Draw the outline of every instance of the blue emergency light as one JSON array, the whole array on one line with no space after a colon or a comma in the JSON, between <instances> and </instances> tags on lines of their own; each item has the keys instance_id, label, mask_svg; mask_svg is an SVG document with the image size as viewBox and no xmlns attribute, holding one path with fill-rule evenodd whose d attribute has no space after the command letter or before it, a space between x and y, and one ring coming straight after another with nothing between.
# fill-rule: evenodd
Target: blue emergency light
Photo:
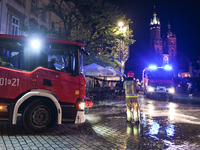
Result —
<instances>
[{"instance_id":1,"label":"blue emergency light","mask_svg":"<svg viewBox=\"0 0 200 150\"><path fill-rule=\"evenodd\" d=\"M165 65L164 68L166 70L172 70L172 67L168 65Z\"/></svg>"},{"instance_id":2,"label":"blue emergency light","mask_svg":"<svg viewBox=\"0 0 200 150\"><path fill-rule=\"evenodd\" d=\"M149 70L150 69L154 70L157 69L157 66L153 65L149 66Z\"/></svg>"}]
</instances>

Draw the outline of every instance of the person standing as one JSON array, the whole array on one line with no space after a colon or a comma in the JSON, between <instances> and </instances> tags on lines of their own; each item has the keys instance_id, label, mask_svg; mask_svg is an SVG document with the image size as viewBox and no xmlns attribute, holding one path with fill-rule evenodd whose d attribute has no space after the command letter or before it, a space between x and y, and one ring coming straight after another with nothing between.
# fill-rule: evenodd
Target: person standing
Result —
<instances>
[{"instance_id":1,"label":"person standing","mask_svg":"<svg viewBox=\"0 0 200 150\"><path fill-rule=\"evenodd\" d=\"M127 77L125 78L124 87L125 91L125 95L127 110L127 122L130 123L134 120L134 121L136 124L139 123L140 119L139 114L139 110L138 97L136 89L136 84L134 80L134 73L131 71L130 70L127 74ZM133 113L132 111L133 109Z\"/></svg>"}]
</instances>

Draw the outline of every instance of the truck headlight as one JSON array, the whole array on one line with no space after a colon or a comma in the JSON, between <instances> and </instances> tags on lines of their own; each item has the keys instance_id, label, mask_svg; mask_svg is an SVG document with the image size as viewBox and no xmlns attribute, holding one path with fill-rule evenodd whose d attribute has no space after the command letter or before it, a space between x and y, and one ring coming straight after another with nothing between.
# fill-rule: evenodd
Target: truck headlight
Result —
<instances>
[{"instance_id":1,"label":"truck headlight","mask_svg":"<svg viewBox=\"0 0 200 150\"><path fill-rule=\"evenodd\" d=\"M154 87L149 86L148 88L148 92L153 92L154 91Z\"/></svg>"},{"instance_id":2,"label":"truck headlight","mask_svg":"<svg viewBox=\"0 0 200 150\"><path fill-rule=\"evenodd\" d=\"M79 110L83 110L87 107L86 106L85 102L79 102L78 107Z\"/></svg>"},{"instance_id":3,"label":"truck headlight","mask_svg":"<svg viewBox=\"0 0 200 150\"><path fill-rule=\"evenodd\" d=\"M0 112L8 112L7 105L0 105Z\"/></svg>"},{"instance_id":4,"label":"truck headlight","mask_svg":"<svg viewBox=\"0 0 200 150\"><path fill-rule=\"evenodd\" d=\"M175 89L174 88L171 88L168 90L170 94L171 92L172 94L175 93Z\"/></svg>"}]
</instances>

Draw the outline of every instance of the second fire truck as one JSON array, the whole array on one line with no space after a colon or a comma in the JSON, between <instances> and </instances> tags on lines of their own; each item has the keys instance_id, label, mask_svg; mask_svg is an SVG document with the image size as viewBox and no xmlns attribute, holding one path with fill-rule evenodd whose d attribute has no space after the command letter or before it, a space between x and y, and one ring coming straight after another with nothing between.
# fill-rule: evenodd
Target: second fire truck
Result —
<instances>
[{"instance_id":1,"label":"second fire truck","mask_svg":"<svg viewBox=\"0 0 200 150\"><path fill-rule=\"evenodd\" d=\"M148 99L149 98L155 96L163 96L169 98L169 100L173 99L173 96L175 92L173 77L174 74L173 71L172 67L168 65L160 67L155 66L151 66L147 67L143 70L143 72L142 76L144 93Z\"/></svg>"}]
</instances>

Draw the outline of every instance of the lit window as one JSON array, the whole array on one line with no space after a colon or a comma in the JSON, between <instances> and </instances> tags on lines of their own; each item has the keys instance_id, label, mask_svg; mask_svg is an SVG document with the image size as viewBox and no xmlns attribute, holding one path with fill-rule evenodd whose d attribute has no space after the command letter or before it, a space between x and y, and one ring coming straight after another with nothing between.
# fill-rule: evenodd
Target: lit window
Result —
<instances>
[{"instance_id":1,"label":"lit window","mask_svg":"<svg viewBox=\"0 0 200 150\"><path fill-rule=\"evenodd\" d=\"M168 64L169 62L169 60L167 56L164 56L163 61L164 64Z\"/></svg>"}]
</instances>

